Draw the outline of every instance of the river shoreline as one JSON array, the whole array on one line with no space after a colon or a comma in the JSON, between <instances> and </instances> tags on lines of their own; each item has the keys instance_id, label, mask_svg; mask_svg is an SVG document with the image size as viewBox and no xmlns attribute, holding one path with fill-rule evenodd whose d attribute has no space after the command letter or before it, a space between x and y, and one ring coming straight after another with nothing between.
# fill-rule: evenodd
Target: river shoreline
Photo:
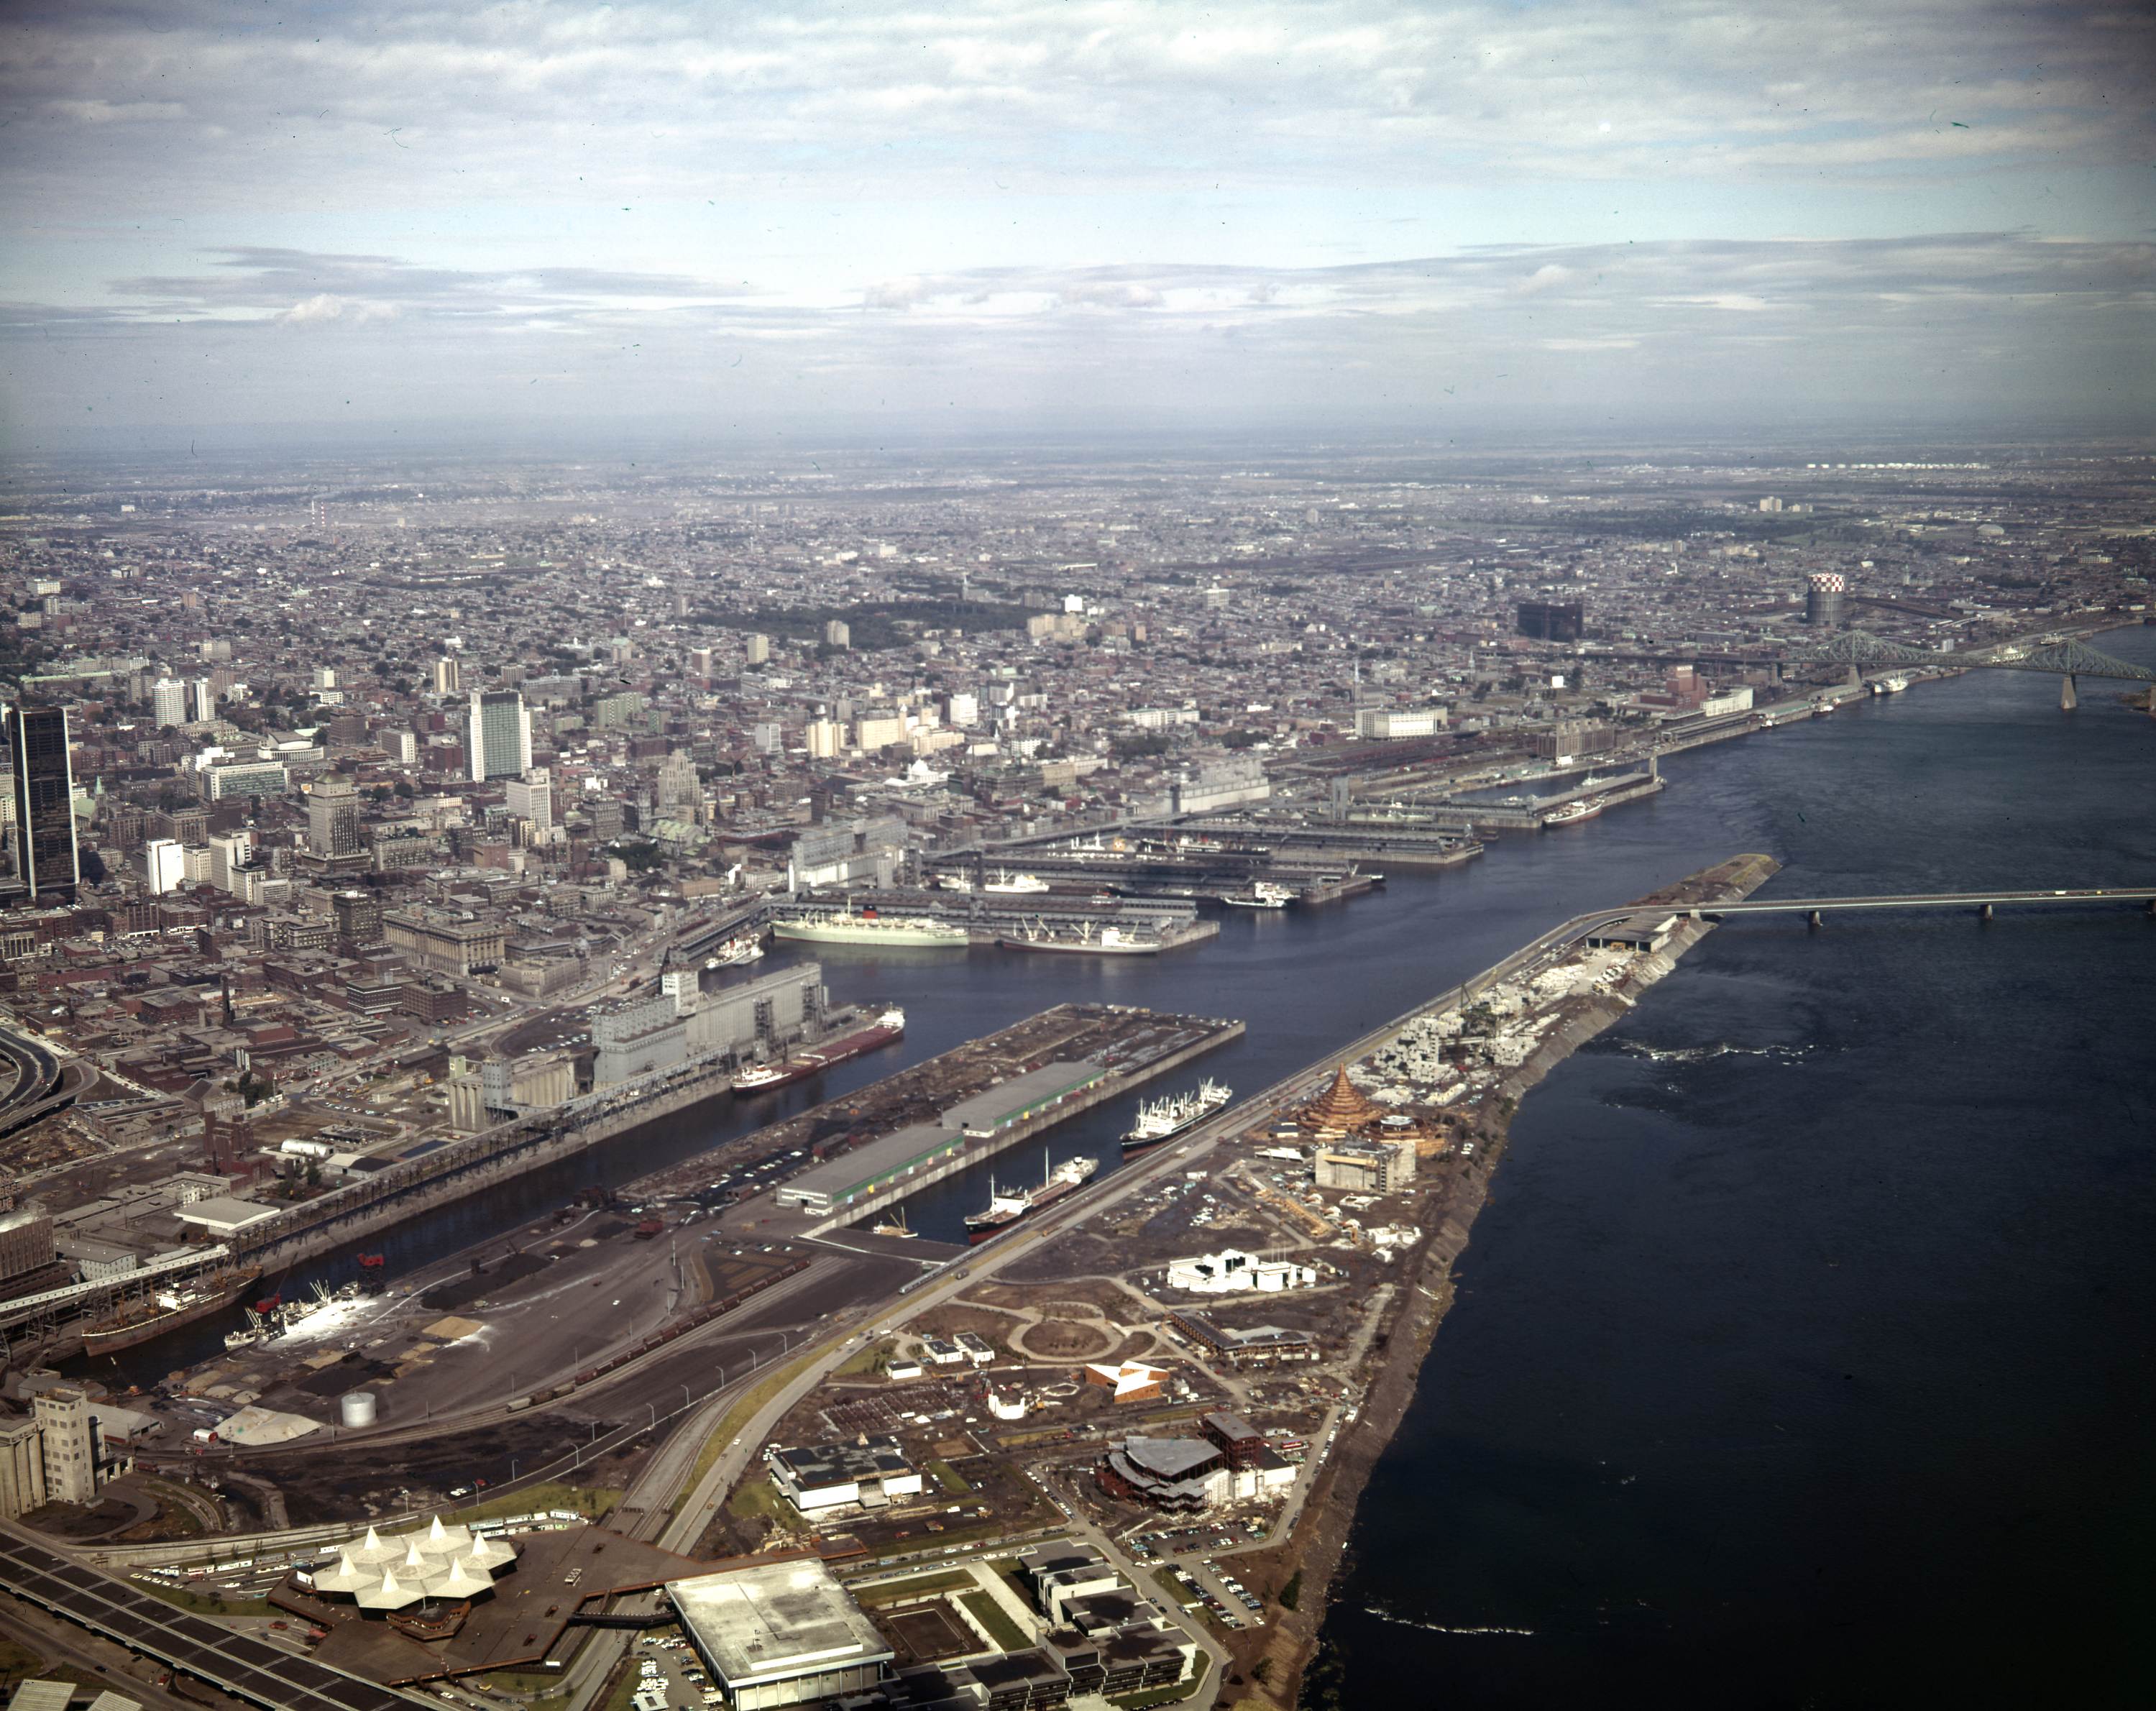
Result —
<instances>
[{"instance_id":1,"label":"river shoreline","mask_svg":"<svg viewBox=\"0 0 2156 1711\"><path fill-rule=\"evenodd\" d=\"M1455 1294L1455 1268L1507 1154L1512 1123L1526 1094L1574 1052L1629 1014L1640 994L1673 972L1678 961L1713 928L1711 922L1680 918L1661 948L1639 954L1624 982L1609 993L1568 1001L1560 1020L1533 1052L1485 1094L1472 1119L1476 1161L1432 1209L1424 1238L1404 1257L1397 1304L1373 1340L1373 1356L1362 1376L1354 1420L1342 1431L1294 1534L1280 1544L1252 1556L1265 1563L1276 1590L1294 1578L1301 1589L1295 1610L1281 1607L1249 1656L1235 1647L1240 1678L1265 1659L1264 1683L1236 1682L1224 1692L1222 1703L1334 1708L1341 1703L1329 1688L1320 1647L1331 1594L1348 1560L1361 1494L1415 1397L1423 1367ZM1749 856L1704 871L1640 902L1640 911L1738 900L1756 890L1779 868L1769 857Z\"/></svg>"}]
</instances>

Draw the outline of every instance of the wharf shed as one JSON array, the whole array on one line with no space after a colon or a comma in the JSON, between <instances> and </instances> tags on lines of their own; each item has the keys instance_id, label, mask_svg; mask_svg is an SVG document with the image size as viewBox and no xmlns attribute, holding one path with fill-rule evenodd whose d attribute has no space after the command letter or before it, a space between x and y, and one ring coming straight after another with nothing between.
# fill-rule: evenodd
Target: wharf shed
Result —
<instances>
[{"instance_id":1,"label":"wharf shed","mask_svg":"<svg viewBox=\"0 0 2156 1711\"><path fill-rule=\"evenodd\" d=\"M967 1138L962 1132L935 1124L916 1124L900 1129L799 1174L777 1190L773 1202L779 1206L795 1206L813 1215L828 1215L863 1200L961 1149Z\"/></svg>"},{"instance_id":2,"label":"wharf shed","mask_svg":"<svg viewBox=\"0 0 2156 1711\"><path fill-rule=\"evenodd\" d=\"M939 1125L975 1138L987 1138L1040 1115L1101 1081L1108 1072L1105 1066L1089 1060L1055 1061L953 1105L942 1113Z\"/></svg>"}]
</instances>

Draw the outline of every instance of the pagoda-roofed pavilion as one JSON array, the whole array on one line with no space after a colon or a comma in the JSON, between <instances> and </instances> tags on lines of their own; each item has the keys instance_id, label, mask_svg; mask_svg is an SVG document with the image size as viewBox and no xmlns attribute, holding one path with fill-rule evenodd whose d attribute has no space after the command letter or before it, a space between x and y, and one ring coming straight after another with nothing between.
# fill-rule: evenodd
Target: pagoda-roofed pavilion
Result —
<instances>
[{"instance_id":1,"label":"pagoda-roofed pavilion","mask_svg":"<svg viewBox=\"0 0 2156 1711\"><path fill-rule=\"evenodd\" d=\"M1320 1139L1336 1138L1362 1129L1386 1115L1384 1110L1356 1088L1349 1078L1346 1065L1342 1064L1327 1091L1303 1107L1301 1119Z\"/></svg>"}]
</instances>

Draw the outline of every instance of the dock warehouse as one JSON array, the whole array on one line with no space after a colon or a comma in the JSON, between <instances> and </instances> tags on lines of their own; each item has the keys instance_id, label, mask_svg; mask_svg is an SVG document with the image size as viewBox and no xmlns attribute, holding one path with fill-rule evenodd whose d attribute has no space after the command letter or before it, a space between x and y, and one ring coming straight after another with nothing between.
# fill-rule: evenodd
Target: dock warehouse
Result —
<instances>
[{"instance_id":1,"label":"dock warehouse","mask_svg":"<svg viewBox=\"0 0 2156 1711\"><path fill-rule=\"evenodd\" d=\"M806 1554L789 1559L770 1560L667 1583L665 1590L685 1633L732 1711L817 1703L875 1687L896 1656L854 1600L814 1556Z\"/></svg>"},{"instance_id":2,"label":"dock warehouse","mask_svg":"<svg viewBox=\"0 0 2156 1711\"><path fill-rule=\"evenodd\" d=\"M1087 1061L1052 1062L954 1105L942 1115L941 1127L977 1138L987 1138L1047 1112L1072 1095L1096 1084L1108 1073L1103 1066Z\"/></svg>"},{"instance_id":3,"label":"dock warehouse","mask_svg":"<svg viewBox=\"0 0 2156 1711\"><path fill-rule=\"evenodd\" d=\"M819 1216L842 1210L957 1152L968 1138L988 1138L1050 1110L1067 1098L1095 1085L1108 1073L1101 1064L1082 1061L1053 1062L952 1106L933 1124L915 1124L886 1135L798 1174L775 1191L773 1204Z\"/></svg>"},{"instance_id":4,"label":"dock warehouse","mask_svg":"<svg viewBox=\"0 0 2156 1711\"><path fill-rule=\"evenodd\" d=\"M813 1215L823 1215L850 1205L960 1149L966 1137L957 1130L931 1124L915 1124L886 1135L805 1171L783 1184L773 1195L775 1205L796 1206Z\"/></svg>"}]
</instances>

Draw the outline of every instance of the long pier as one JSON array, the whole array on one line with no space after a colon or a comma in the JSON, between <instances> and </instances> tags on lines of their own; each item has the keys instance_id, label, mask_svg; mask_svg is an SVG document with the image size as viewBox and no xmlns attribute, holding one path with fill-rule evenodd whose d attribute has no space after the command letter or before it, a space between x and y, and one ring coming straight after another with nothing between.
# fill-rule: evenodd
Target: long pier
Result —
<instances>
[{"instance_id":1,"label":"long pier","mask_svg":"<svg viewBox=\"0 0 2156 1711\"><path fill-rule=\"evenodd\" d=\"M1114 1073L1054 1107L1003 1129L992 1138L970 1138L962 1148L885 1189L839 1210L820 1217L799 1234L804 1237L819 1236L860 1224L933 1184L946 1179L1106 1102L1130 1092L1242 1036L1246 1026L1240 1019L1228 1019L1176 1050L1142 1062L1123 1065Z\"/></svg>"}]
</instances>

